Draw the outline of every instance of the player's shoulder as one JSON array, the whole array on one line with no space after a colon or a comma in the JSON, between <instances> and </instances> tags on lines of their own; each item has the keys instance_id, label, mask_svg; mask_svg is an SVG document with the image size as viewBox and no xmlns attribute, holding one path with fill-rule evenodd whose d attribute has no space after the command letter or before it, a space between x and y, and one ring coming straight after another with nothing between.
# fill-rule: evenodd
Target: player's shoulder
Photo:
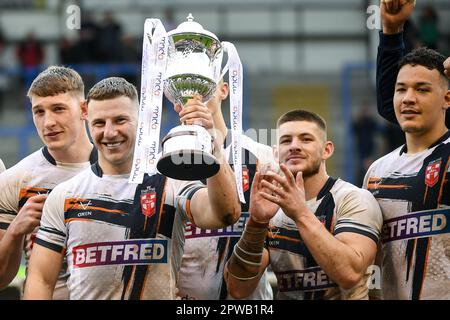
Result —
<instances>
[{"instance_id":1,"label":"player's shoulder","mask_svg":"<svg viewBox=\"0 0 450 320\"><path fill-rule=\"evenodd\" d=\"M366 201L373 198L372 194L367 190L359 187L351 183L341 179L337 179L336 183L331 190L331 193L334 194L336 201L340 201L345 199L347 200L352 199L356 201Z\"/></svg>"},{"instance_id":2,"label":"player's shoulder","mask_svg":"<svg viewBox=\"0 0 450 320\"><path fill-rule=\"evenodd\" d=\"M42 166L47 164L48 161L46 159L43 154L43 148L40 148L40 149L27 156L21 160L16 164L7 170L13 171L34 170L35 168L42 167Z\"/></svg>"},{"instance_id":3,"label":"player's shoulder","mask_svg":"<svg viewBox=\"0 0 450 320\"><path fill-rule=\"evenodd\" d=\"M381 157L374 161L370 166L368 170L368 172L370 172L376 169L384 167L393 163L397 162L401 155L404 144L396 149Z\"/></svg>"},{"instance_id":4,"label":"player's shoulder","mask_svg":"<svg viewBox=\"0 0 450 320\"><path fill-rule=\"evenodd\" d=\"M338 178L331 189L330 192L335 195L341 195L350 193L355 192L359 192L360 188L355 185L340 178Z\"/></svg>"},{"instance_id":5,"label":"player's shoulder","mask_svg":"<svg viewBox=\"0 0 450 320\"><path fill-rule=\"evenodd\" d=\"M8 184L17 182L22 181L26 177L31 175L36 170L41 169L47 165L46 161L42 154L42 149L39 150L27 156L11 167L0 173L3 181Z\"/></svg>"},{"instance_id":6,"label":"player's shoulder","mask_svg":"<svg viewBox=\"0 0 450 320\"><path fill-rule=\"evenodd\" d=\"M95 182L92 180L96 178L96 176L93 172L91 166L90 166L79 172L79 173L72 177L56 185L52 192L58 193L62 192L65 193L71 191L72 191L81 185L89 185Z\"/></svg>"}]
</instances>

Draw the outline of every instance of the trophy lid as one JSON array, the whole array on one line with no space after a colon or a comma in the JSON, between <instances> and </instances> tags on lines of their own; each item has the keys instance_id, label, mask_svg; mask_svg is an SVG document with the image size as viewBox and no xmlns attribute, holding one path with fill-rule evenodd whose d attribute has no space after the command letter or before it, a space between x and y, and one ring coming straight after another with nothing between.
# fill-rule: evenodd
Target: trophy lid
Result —
<instances>
[{"instance_id":1,"label":"trophy lid","mask_svg":"<svg viewBox=\"0 0 450 320\"><path fill-rule=\"evenodd\" d=\"M209 31L204 29L202 25L195 21L193 16L191 12L189 14L186 21L182 23L175 29L168 32L168 35L171 36L185 34L192 34L203 35L207 37L209 37L219 42L219 40L217 36L213 33Z\"/></svg>"}]
</instances>

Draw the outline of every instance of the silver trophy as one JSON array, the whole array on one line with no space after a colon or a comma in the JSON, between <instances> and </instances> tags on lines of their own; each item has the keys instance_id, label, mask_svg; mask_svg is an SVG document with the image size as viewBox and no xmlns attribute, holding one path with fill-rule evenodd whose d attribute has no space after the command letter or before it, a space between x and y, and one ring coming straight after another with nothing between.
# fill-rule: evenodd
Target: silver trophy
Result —
<instances>
[{"instance_id":1,"label":"silver trophy","mask_svg":"<svg viewBox=\"0 0 450 320\"><path fill-rule=\"evenodd\" d=\"M207 102L215 92L217 83L221 77L221 66L223 55L222 46L216 35L206 30L189 14L187 21L182 23L175 29L168 32L169 42L168 58L164 84L164 93L171 102L183 105L195 95L201 95L203 102ZM199 125L187 125L183 124L170 130L162 142L162 154L157 164L158 171L164 175L178 180L196 180L209 178L217 173L220 167L218 161L213 155L213 141L211 136L205 128Z\"/></svg>"}]
</instances>

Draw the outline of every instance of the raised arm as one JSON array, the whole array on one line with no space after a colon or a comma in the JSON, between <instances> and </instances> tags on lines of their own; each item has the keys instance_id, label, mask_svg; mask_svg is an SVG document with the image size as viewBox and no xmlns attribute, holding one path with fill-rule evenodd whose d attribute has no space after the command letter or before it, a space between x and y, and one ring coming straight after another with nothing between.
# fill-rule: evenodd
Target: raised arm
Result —
<instances>
[{"instance_id":1,"label":"raised arm","mask_svg":"<svg viewBox=\"0 0 450 320\"><path fill-rule=\"evenodd\" d=\"M242 235L235 247L233 253L225 267L224 278L227 284L227 289L231 296L237 299L242 299L248 297L256 288L262 275L269 264L269 252L264 247L269 221L275 215L279 208L277 205L270 202L261 197L260 191L262 190L261 177L259 171L255 175L252 185L250 200L250 217Z\"/></svg>"},{"instance_id":2,"label":"raised arm","mask_svg":"<svg viewBox=\"0 0 450 320\"><path fill-rule=\"evenodd\" d=\"M212 177L207 179L207 188L202 188L193 195L190 208L196 226L205 229L213 229L222 228L226 226L231 225L239 219L241 212L241 207L237 192L234 174L225 157L222 146L219 142L215 142L214 155L218 160L220 164L220 168L217 174Z\"/></svg>"},{"instance_id":3,"label":"raised arm","mask_svg":"<svg viewBox=\"0 0 450 320\"><path fill-rule=\"evenodd\" d=\"M28 199L17 215L9 226L6 231L0 230L0 288L7 286L12 281L16 275L20 266L21 258L24 245L24 240L26 235L32 233L35 228L39 225L44 203L47 196L45 195L38 195Z\"/></svg>"},{"instance_id":4,"label":"raised arm","mask_svg":"<svg viewBox=\"0 0 450 320\"><path fill-rule=\"evenodd\" d=\"M398 63L405 54L405 48L403 40L403 25L411 15L415 5L411 2L405 2L405 0L393 0L387 3L381 0L381 17L383 30L379 33L380 38L377 57L376 78L377 106L379 114L388 121L394 124L398 124L395 114L393 103L393 99L395 90L395 83L399 70Z\"/></svg>"},{"instance_id":5,"label":"raised arm","mask_svg":"<svg viewBox=\"0 0 450 320\"><path fill-rule=\"evenodd\" d=\"M29 263L24 295L24 299L52 299L54 290L61 267L64 256L67 230L64 221L64 213L65 193L59 185L49 194L44 206L42 216L40 228L36 235L35 241Z\"/></svg>"},{"instance_id":6,"label":"raised arm","mask_svg":"<svg viewBox=\"0 0 450 320\"><path fill-rule=\"evenodd\" d=\"M199 124L203 126L215 137L214 142L214 155L220 164L220 168L217 174L207 179L207 188L201 189L194 194L191 200L190 209L196 226L205 229L213 229L222 228L236 222L239 218L241 211L240 201L238 197L234 174L225 156L223 149L224 136L220 134L216 134L212 113L204 103L202 103L200 98L196 97L194 99L190 99L180 112L180 121L187 124Z\"/></svg>"},{"instance_id":7,"label":"raised arm","mask_svg":"<svg viewBox=\"0 0 450 320\"><path fill-rule=\"evenodd\" d=\"M42 195L31 197L27 200L19 211L19 196L21 192L20 188L22 179L24 179L24 171L19 164L1 173L0 176L0 289L8 285L15 277L19 268L23 250L25 236L33 231L39 224L43 206L46 196Z\"/></svg>"}]
</instances>

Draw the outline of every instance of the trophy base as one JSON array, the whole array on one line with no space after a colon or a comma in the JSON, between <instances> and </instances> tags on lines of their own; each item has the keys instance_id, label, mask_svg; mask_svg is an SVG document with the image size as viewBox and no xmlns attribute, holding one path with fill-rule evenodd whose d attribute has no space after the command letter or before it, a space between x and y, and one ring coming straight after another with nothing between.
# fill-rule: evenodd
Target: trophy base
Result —
<instances>
[{"instance_id":1,"label":"trophy base","mask_svg":"<svg viewBox=\"0 0 450 320\"><path fill-rule=\"evenodd\" d=\"M206 179L215 175L219 171L220 166L216 158L211 154L196 150L178 150L176 151L167 153L161 156L157 164L157 168L160 173L168 177L179 180L184 180L189 181Z\"/></svg>"}]
</instances>

